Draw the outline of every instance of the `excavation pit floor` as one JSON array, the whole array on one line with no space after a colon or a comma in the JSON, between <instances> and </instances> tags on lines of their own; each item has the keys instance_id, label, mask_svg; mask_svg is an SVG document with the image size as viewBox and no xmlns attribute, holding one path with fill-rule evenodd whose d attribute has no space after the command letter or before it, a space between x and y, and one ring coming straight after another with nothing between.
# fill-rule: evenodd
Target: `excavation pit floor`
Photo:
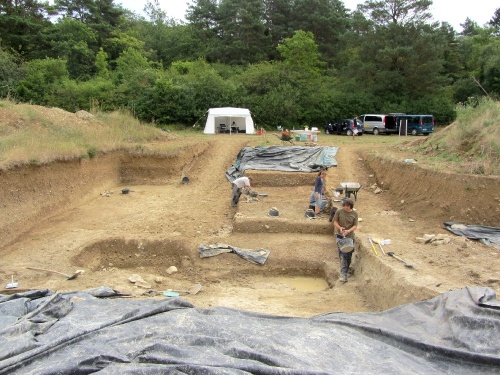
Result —
<instances>
[{"instance_id":1,"label":"excavation pit floor","mask_svg":"<svg viewBox=\"0 0 500 375\"><path fill-rule=\"evenodd\" d=\"M103 155L91 160L60 163L5 172L0 175L5 213L0 220L3 242L0 249L0 275L5 285L14 277L20 289L83 290L105 285L136 298L165 298L160 292L167 290L188 290L195 282L203 285L200 293L180 295L198 307L220 306L279 315L306 317L336 311L354 312L380 311L406 303L428 299L447 291L469 286L488 286L500 292L499 251L491 247L455 236L443 229L443 220L465 219L475 211L481 211L481 200L475 199L473 209L469 206L468 189L446 180L446 191L436 203L431 190L406 187L407 181L425 181L429 172L414 166L389 173L387 165L380 162L380 171L370 153L369 135L353 141L349 138L332 136L327 140L340 148L337 156L338 166L328 170L327 189L337 188L342 181L357 181L363 186L354 205L362 220L356 233L357 243L349 280L346 284L338 282L338 259L328 216L313 220L304 216L315 175L297 175L296 184L292 176L275 172L248 172L255 177L254 190L269 195L247 203L243 197L237 209L229 207L231 190L224 173L232 164L241 148L261 142L258 136L239 135L203 137L198 146L189 145L189 150L168 158L125 155ZM264 265L254 264L232 253L201 259L197 250L200 244L224 243L247 249L267 248L271 253ZM410 269L397 260L371 248L367 237L391 239L384 251L393 251L415 267ZM426 233L449 234L451 242L439 246L417 243L414 239ZM487 202L496 202L494 187L498 180L486 179L477 185ZM86 272L71 281L55 273L31 270L26 267L38 267L70 274L79 268ZM139 275L151 288L141 287L130 281L131 275ZM280 216L273 218L266 215L271 207L279 208ZM492 224L490 218L477 218L476 224ZM377 195L371 187L377 182L383 192ZM183 176L189 176L189 184L181 184ZM493 216L497 208L485 207ZM121 194L124 188L130 189L129 194ZM168 273L173 265L178 272Z\"/></svg>"}]
</instances>

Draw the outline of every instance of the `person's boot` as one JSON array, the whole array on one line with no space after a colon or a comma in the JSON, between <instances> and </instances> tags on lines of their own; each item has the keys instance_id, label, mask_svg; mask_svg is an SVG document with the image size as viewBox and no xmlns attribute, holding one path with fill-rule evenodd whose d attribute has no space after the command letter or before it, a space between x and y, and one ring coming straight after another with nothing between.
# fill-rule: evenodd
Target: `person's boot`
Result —
<instances>
[{"instance_id":1,"label":"person's boot","mask_svg":"<svg viewBox=\"0 0 500 375\"><path fill-rule=\"evenodd\" d=\"M342 283L346 283L348 281L348 277L347 274L342 274L340 278L340 280Z\"/></svg>"}]
</instances>

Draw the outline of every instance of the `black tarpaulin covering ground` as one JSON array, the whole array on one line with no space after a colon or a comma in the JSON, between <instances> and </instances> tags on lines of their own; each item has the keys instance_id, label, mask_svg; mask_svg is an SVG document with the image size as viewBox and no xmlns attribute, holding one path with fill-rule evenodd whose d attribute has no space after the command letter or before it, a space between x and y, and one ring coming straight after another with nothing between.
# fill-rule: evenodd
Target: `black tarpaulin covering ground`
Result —
<instances>
[{"instance_id":1,"label":"black tarpaulin covering ground","mask_svg":"<svg viewBox=\"0 0 500 375\"><path fill-rule=\"evenodd\" d=\"M500 248L500 228L496 227L477 225L464 225L459 223L451 222L445 222L444 225L445 229L446 229L457 235L464 236L470 239L478 240L487 245L495 245Z\"/></svg>"},{"instance_id":2,"label":"black tarpaulin covering ground","mask_svg":"<svg viewBox=\"0 0 500 375\"><path fill-rule=\"evenodd\" d=\"M260 170L273 171L296 172L314 172L325 168L337 166L337 162L335 157L339 147L314 146L316 147L290 146L272 146L270 147L245 147L239 153L233 166L226 171L226 176L230 182L243 175L245 170Z\"/></svg>"},{"instance_id":3,"label":"black tarpaulin covering ground","mask_svg":"<svg viewBox=\"0 0 500 375\"><path fill-rule=\"evenodd\" d=\"M309 318L294 318L266 315L224 308L198 309L181 298L154 300L109 299L97 298L93 295L113 295L112 289L102 287L101 292L54 294L46 290L14 295L0 295L0 374L85 374L95 372L107 374L403 374L498 374L500 369L500 306L492 289L479 287L463 289L446 293L431 300L402 306L379 313L331 313Z\"/></svg>"}]
</instances>

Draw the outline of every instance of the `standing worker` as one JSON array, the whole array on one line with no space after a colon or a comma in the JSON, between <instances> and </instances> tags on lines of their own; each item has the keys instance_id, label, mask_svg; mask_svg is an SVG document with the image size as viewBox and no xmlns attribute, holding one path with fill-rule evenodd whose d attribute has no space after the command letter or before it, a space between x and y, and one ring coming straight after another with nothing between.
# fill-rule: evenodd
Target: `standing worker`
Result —
<instances>
[{"instance_id":1,"label":"standing worker","mask_svg":"<svg viewBox=\"0 0 500 375\"><path fill-rule=\"evenodd\" d=\"M239 199L242 193L243 188L244 189L249 190L251 189L251 182L253 181L252 177L242 177L235 179L232 183L232 195L231 206L234 207L238 206Z\"/></svg>"},{"instance_id":2,"label":"standing worker","mask_svg":"<svg viewBox=\"0 0 500 375\"><path fill-rule=\"evenodd\" d=\"M352 136L354 140L357 135L358 135L358 116L354 116L352 128Z\"/></svg>"},{"instance_id":3,"label":"standing worker","mask_svg":"<svg viewBox=\"0 0 500 375\"><path fill-rule=\"evenodd\" d=\"M340 262L340 270L341 274L340 281L344 283L347 282L349 267L351 263L352 256L354 249L348 252L341 251L338 241L344 238L352 238L354 243L354 232L357 228L358 224L358 213L353 210L354 202L350 197L343 200L342 207L335 212L333 219L334 227Z\"/></svg>"},{"instance_id":4,"label":"standing worker","mask_svg":"<svg viewBox=\"0 0 500 375\"><path fill-rule=\"evenodd\" d=\"M321 210L326 206L327 202L323 200L323 197L325 189L325 179L327 174L326 170L321 170L315 180L314 188L310 197L310 204L314 204L314 209L315 215L320 214Z\"/></svg>"}]
</instances>

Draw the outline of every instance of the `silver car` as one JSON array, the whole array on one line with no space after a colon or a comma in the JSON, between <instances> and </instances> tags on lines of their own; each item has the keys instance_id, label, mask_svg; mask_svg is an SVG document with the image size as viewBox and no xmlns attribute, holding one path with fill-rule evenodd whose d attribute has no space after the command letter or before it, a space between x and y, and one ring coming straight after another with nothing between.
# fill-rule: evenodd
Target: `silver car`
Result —
<instances>
[{"instance_id":1,"label":"silver car","mask_svg":"<svg viewBox=\"0 0 500 375\"><path fill-rule=\"evenodd\" d=\"M382 134L386 134L397 133L398 129L397 128L396 116L392 115L380 114L366 114L359 117L359 119L363 122L364 128L364 133L371 133L375 135Z\"/></svg>"}]
</instances>

